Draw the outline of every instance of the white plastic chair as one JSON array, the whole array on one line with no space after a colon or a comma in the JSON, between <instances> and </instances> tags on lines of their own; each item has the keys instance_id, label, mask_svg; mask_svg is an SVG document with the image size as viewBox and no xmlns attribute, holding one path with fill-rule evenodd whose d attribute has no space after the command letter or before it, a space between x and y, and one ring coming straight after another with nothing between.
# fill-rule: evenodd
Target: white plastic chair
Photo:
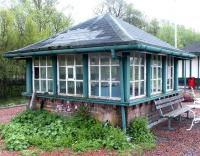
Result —
<instances>
[{"instance_id":1,"label":"white plastic chair","mask_svg":"<svg viewBox=\"0 0 200 156\"><path fill-rule=\"evenodd\" d=\"M197 98L195 94L194 90L191 86L192 97L193 95L194 103L192 104L200 104L200 98Z\"/></svg>"}]
</instances>

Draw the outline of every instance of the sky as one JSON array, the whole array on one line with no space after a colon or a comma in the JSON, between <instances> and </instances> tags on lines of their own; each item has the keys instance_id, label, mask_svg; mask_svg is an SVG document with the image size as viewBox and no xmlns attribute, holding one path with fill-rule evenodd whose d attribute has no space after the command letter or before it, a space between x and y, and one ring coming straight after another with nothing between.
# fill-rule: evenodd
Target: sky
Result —
<instances>
[{"instance_id":1,"label":"sky","mask_svg":"<svg viewBox=\"0 0 200 156\"><path fill-rule=\"evenodd\" d=\"M191 28L195 30L200 32L200 10L199 8L200 4L200 0L125 0L126 2L131 3L132 3L135 8L143 12L149 19L153 18L157 18L159 20L168 20L171 22L175 22L178 24L184 25L188 28ZM66 15L71 14L72 17L74 21L74 24L77 24L95 16L94 12L94 8L98 7L100 0L58 0L59 2L58 9L63 11Z\"/></svg>"}]
</instances>

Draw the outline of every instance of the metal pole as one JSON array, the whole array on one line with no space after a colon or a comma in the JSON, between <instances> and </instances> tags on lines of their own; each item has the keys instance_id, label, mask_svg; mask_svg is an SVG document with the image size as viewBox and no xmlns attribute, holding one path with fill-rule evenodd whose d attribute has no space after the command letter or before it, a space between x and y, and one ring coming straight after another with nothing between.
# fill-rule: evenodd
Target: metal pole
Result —
<instances>
[{"instance_id":1,"label":"metal pole","mask_svg":"<svg viewBox=\"0 0 200 156\"><path fill-rule=\"evenodd\" d=\"M184 60L184 91L186 88L186 60Z\"/></svg>"},{"instance_id":2,"label":"metal pole","mask_svg":"<svg viewBox=\"0 0 200 156\"><path fill-rule=\"evenodd\" d=\"M176 0L174 0L174 15L175 19L174 24L174 44L177 49L177 42L178 44L177 37L177 29L176 16L176 8L177 10L176 4Z\"/></svg>"},{"instance_id":3,"label":"metal pole","mask_svg":"<svg viewBox=\"0 0 200 156\"><path fill-rule=\"evenodd\" d=\"M122 122L122 128L125 133L126 131L126 116L125 107L123 106L121 106L121 110Z\"/></svg>"}]
</instances>

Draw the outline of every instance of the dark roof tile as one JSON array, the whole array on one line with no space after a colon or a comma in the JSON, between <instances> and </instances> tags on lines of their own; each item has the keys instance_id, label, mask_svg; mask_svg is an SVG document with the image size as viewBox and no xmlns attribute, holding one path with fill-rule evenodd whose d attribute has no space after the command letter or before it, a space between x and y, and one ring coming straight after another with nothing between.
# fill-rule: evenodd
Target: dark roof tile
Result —
<instances>
[{"instance_id":1,"label":"dark roof tile","mask_svg":"<svg viewBox=\"0 0 200 156\"><path fill-rule=\"evenodd\" d=\"M45 40L39 42L20 49L13 51L14 52L35 51L43 49L59 48L66 47L89 47L106 44L107 45L111 45L119 43L135 42L140 42L156 46L173 50L179 50L172 46L167 43L140 29L108 14L104 15L93 18L64 31L53 36Z\"/></svg>"}]
</instances>

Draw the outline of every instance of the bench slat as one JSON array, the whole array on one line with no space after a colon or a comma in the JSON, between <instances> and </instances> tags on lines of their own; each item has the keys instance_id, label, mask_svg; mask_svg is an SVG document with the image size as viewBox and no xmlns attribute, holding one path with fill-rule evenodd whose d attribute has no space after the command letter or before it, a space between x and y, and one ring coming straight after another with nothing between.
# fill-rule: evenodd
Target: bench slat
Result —
<instances>
[{"instance_id":1,"label":"bench slat","mask_svg":"<svg viewBox=\"0 0 200 156\"><path fill-rule=\"evenodd\" d=\"M184 100L184 99L183 95L178 95L176 96L170 97L163 99L161 99L154 101L156 108L157 109L159 110L162 117L175 117L190 110L191 108L186 107L182 107L181 102L185 101ZM170 108L169 106L171 106L171 110L170 112L163 114L162 108L163 109L167 107ZM178 107L174 107L175 105L180 106Z\"/></svg>"},{"instance_id":2,"label":"bench slat","mask_svg":"<svg viewBox=\"0 0 200 156\"><path fill-rule=\"evenodd\" d=\"M179 116L179 115L188 111L192 109L188 107L182 107L184 108L180 108L168 113L164 114L163 117L174 117L172 118Z\"/></svg>"}]
</instances>

